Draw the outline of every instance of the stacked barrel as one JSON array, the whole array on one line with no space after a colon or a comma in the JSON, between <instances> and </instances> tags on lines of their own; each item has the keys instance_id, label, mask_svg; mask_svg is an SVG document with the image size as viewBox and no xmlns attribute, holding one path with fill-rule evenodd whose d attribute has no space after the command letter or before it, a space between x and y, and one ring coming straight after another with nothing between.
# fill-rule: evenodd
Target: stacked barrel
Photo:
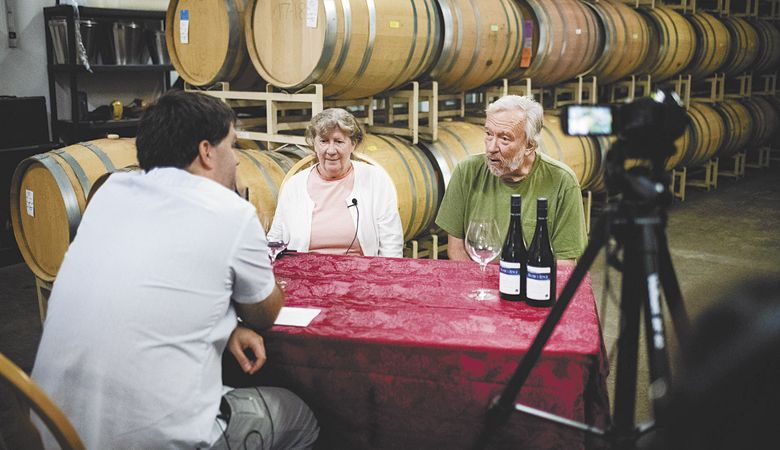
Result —
<instances>
[{"instance_id":1,"label":"stacked barrel","mask_svg":"<svg viewBox=\"0 0 780 450\"><path fill-rule=\"evenodd\" d=\"M777 143L780 103L775 93L776 75L780 61L780 35L777 18L738 15L736 11L692 11L658 1L653 6L615 0L406 0L241 0L199 1L171 0L166 17L167 46L174 67L189 85L206 88L224 82L231 91L263 91L266 84L292 92L320 83L325 99L346 106L356 99L379 96L415 81L437 82L440 94L474 94L483 107L493 86L531 86L538 99L541 93L546 112L539 150L570 165L584 190L604 190L604 157L613 138L564 136L552 101L557 89L578 79L595 79L593 98L601 103L623 101L612 95L631 81L646 80L655 87L690 77L693 95L687 110L692 124L676 144L677 151L667 162L667 170L703 165L715 157L722 159ZM53 280L69 241L74 236L91 185L104 173L135 163L132 141L98 141L65 148L21 163L15 175L12 201L15 234L26 260L41 279ZM484 151L482 120L479 116L438 123L438 140L415 143L401 136L369 135L358 151L383 168L395 182L406 239L429 233L454 166L461 160ZM307 147L290 145L270 150L254 141L241 142L239 176L264 225L272 219L282 181L297 162L312 152ZM726 96L710 96L707 80L715 80L726 86ZM728 87L751 79L753 91Z\"/></svg>"},{"instance_id":2,"label":"stacked barrel","mask_svg":"<svg viewBox=\"0 0 780 450\"><path fill-rule=\"evenodd\" d=\"M554 98L556 89L582 77L595 80L596 90L592 95L602 103L617 100L610 93L629 80L648 79L645 96L653 89L690 76L695 98L687 106L692 125L676 143L676 153L667 162L667 170L703 165L715 157L728 157L771 141L778 121L777 101L746 95L698 100L700 83L711 78L734 80L745 75L773 74L780 62L780 38L776 23L763 18L738 16L736 11L692 11L672 2L638 6L632 1L584 0L413 0L406 2L354 0L237 0L199 3L171 0L167 15L168 47L175 67L188 83L202 87L224 80L237 90L266 83L293 93L312 84L322 84L324 97L337 104L390 92L412 81L437 81L440 94L476 93L482 101L487 90L501 80L517 85L528 82L546 100ZM374 136L359 151L369 154L388 172L396 183L406 239L429 230L454 165L470 155L483 152L484 144L478 118L462 122L439 122L439 140L413 145L399 136ZM567 136L560 131L559 111L547 102L540 151L564 161L576 172L583 190L604 191L604 157L613 139ZM265 222L273 212L275 187L264 175L270 194L256 204ZM275 169L288 167L283 153L274 158ZM259 154L278 152L256 148L243 151Z\"/></svg>"}]
</instances>

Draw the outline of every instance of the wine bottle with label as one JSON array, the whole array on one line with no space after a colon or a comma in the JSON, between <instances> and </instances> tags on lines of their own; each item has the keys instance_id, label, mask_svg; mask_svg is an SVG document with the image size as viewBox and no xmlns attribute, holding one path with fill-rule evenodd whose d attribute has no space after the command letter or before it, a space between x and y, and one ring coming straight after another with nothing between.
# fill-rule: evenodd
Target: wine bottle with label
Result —
<instances>
[{"instance_id":1,"label":"wine bottle with label","mask_svg":"<svg viewBox=\"0 0 780 450\"><path fill-rule=\"evenodd\" d=\"M555 302L556 286L556 260L550 243L547 222L547 216L548 202L546 198L537 198L537 221L534 235L528 250L526 285L526 300L529 305L543 307L550 306Z\"/></svg>"},{"instance_id":2,"label":"wine bottle with label","mask_svg":"<svg viewBox=\"0 0 780 450\"><path fill-rule=\"evenodd\" d=\"M522 231L521 204L521 195L513 194L510 201L510 223L502 250L500 260L499 290L501 299L512 301L522 301L525 290L525 268L527 257L526 249Z\"/></svg>"}]
</instances>

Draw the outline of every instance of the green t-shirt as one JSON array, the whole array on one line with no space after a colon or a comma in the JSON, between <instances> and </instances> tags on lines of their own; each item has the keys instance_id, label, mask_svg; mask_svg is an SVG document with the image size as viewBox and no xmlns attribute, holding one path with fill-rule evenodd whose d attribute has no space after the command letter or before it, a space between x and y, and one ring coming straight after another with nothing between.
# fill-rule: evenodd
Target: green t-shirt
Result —
<instances>
[{"instance_id":1,"label":"green t-shirt","mask_svg":"<svg viewBox=\"0 0 780 450\"><path fill-rule=\"evenodd\" d=\"M520 194L522 198L522 217L524 238L527 246L531 243L536 223L536 199L545 196L548 200L548 228L552 247L557 259L572 259L580 257L587 244L587 238L581 192L576 176L568 166L537 151L535 161L528 175L518 183L504 182L489 171L483 154L472 156L460 162L453 172L437 215L436 224L453 237L464 239L470 217L495 217L501 236L505 236L509 226L510 194Z\"/></svg>"}]
</instances>

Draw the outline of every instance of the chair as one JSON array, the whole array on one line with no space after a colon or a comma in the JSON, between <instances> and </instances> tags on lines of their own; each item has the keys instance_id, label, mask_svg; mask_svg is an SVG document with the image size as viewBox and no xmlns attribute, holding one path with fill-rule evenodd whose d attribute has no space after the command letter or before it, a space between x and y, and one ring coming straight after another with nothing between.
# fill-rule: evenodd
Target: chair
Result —
<instances>
[{"instance_id":1,"label":"chair","mask_svg":"<svg viewBox=\"0 0 780 450\"><path fill-rule=\"evenodd\" d=\"M28 375L0 352L0 381L6 381L20 400L29 405L32 410L36 412L60 445L63 450L84 450L85 447L77 432L65 415Z\"/></svg>"}]
</instances>

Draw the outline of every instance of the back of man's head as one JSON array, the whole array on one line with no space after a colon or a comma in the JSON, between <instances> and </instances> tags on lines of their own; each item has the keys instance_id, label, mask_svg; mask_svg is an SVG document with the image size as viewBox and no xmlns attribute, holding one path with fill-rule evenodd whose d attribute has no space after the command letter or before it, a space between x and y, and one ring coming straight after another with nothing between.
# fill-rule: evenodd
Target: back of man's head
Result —
<instances>
[{"instance_id":1,"label":"back of man's head","mask_svg":"<svg viewBox=\"0 0 780 450\"><path fill-rule=\"evenodd\" d=\"M489 115L505 111L516 111L518 114L518 119L525 119L524 131L528 140L535 141L542 128L544 115L543 109L542 105L529 96L510 95L506 95L491 103L486 110L486 114Z\"/></svg>"},{"instance_id":2,"label":"back of man's head","mask_svg":"<svg viewBox=\"0 0 780 450\"><path fill-rule=\"evenodd\" d=\"M136 142L139 166L146 171L159 167L187 168L198 155L199 142L205 140L215 146L227 136L235 119L235 115L231 108L221 100L205 94L175 90L171 90L160 97L156 103L147 108L139 124Z\"/></svg>"},{"instance_id":3,"label":"back of man's head","mask_svg":"<svg viewBox=\"0 0 780 450\"><path fill-rule=\"evenodd\" d=\"M780 402L780 294L780 280L770 278L741 283L726 294L722 300L704 312L695 323L688 341L681 349L681 374L664 412L659 420L660 428L655 450L699 450L777 448L775 428L780 420L778 409Z\"/></svg>"}]
</instances>

